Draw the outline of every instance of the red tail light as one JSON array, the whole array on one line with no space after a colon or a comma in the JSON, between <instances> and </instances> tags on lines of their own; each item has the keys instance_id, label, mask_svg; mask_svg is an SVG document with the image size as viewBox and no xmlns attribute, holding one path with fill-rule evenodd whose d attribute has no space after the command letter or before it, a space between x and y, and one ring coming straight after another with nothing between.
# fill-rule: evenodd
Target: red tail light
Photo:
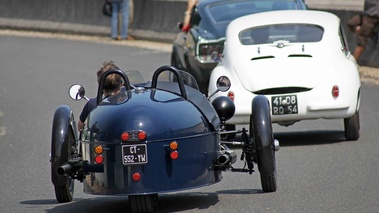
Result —
<instances>
[{"instance_id":1,"label":"red tail light","mask_svg":"<svg viewBox=\"0 0 379 213\"><path fill-rule=\"evenodd\" d=\"M140 141L141 139L141 141L145 140L147 136L145 132L144 131L140 131L137 136Z\"/></svg>"},{"instance_id":2,"label":"red tail light","mask_svg":"<svg viewBox=\"0 0 379 213\"><path fill-rule=\"evenodd\" d=\"M98 154L95 158L95 162L98 164L99 164L103 163L104 159L103 156L99 155Z\"/></svg>"},{"instance_id":3,"label":"red tail light","mask_svg":"<svg viewBox=\"0 0 379 213\"><path fill-rule=\"evenodd\" d=\"M128 140L130 136L129 137L129 133L125 132L124 131L121 135L121 139L124 141L127 141Z\"/></svg>"},{"instance_id":4,"label":"red tail light","mask_svg":"<svg viewBox=\"0 0 379 213\"><path fill-rule=\"evenodd\" d=\"M170 158L173 160L175 160L179 157L179 153L176 151L172 151L170 154Z\"/></svg>"},{"instance_id":5,"label":"red tail light","mask_svg":"<svg viewBox=\"0 0 379 213\"><path fill-rule=\"evenodd\" d=\"M133 131L123 132L120 136L121 140L124 142L129 142L142 141L146 140L147 136L147 133L143 131L139 130L131 130Z\"/></svg>"},{"instance_id":6,"label":"red tail light","mask_svg":"<svg viewBox=\"0 0 379 213\"><path fill-rule=\"evenodd\" d=\"M234 96L235 98L234 94L235 93L231 91L229 93L228 91L228 96L233 102L234 100Z\"/></svg>"},{"instance_id":7,"label":"red tail light","mask_svg":"<svg viewBox=\"0 0 379 213\"><path fill-rule=\"evenodd\" d=\"M339 96L339 87L335 85L336 86L333 86L332 91L332 95L335 99L336 98Z\"/></svg>"},{"instance_id":8,"label":"red tail light","mask_svg":"<svg viewBox=\"0 0 379 213\"><path fill-rule=\"evenodd\" d=\"M134 181L139 181L141 177L140 173L136 172L137 173L133 173L132 177Z\"/></svg>"}]
</instances>

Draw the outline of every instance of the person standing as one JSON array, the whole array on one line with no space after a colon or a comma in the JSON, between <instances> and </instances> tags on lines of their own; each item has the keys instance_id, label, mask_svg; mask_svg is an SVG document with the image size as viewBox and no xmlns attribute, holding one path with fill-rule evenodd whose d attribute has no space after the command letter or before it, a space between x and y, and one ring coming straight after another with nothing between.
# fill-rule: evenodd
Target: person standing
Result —
<instances>
[{"instance_id":1,"label":"person standing","mask_svg":"<svg viewBox=\"0 0 379 213\"><path fill-rule=\"evenodd\" d=\"M365 50L368 42L368 39L373 37L375 33L377 33L379 25L379 0L364 0L364 8L363 12L359 15L353 17L347 22L348 26L352 31L356 33L356 39L357 45L354 51L353 55L356 60L358 60Z\"/></svg>"},{"instance_id":2,"label":"person standing","mask_svg":"<svg viewBox=\"0 0 379 213\"><path fill-rule=\"evenodd\" d=\"M193 8L198 2L198 0L187 0L187 8L185 12L184 13L184 19L183 24L182 31L187 32L189 31L190 27L190 23L191 13L193 9Z\"/></svg>"},{"instance_id":3,"label":"person standing","mask_svg":"<svg viewBox=\"0 0 379 213\"><path fill-rule=\"evenodd\" d=\"M111 38L117 40L134 40L134 38L128 34L129 24L130 2L130 0L109 0L107 1L111 1L112 5L111 28Z\"/></svg>"}]
</instances>

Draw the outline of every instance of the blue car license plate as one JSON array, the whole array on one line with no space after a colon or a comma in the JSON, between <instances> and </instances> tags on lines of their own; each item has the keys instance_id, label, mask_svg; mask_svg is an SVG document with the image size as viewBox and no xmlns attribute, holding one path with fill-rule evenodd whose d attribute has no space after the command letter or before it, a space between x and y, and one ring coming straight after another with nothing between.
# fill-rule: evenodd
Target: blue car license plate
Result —
<instances>
[{"instance_id":1,"label":"blue car license plate","mask_svg":"<svg viewBox=\"0 0 379 213\"><path fill-rule=\"evenodd\" d=\"M137 145L126 145L122 146L123 165L127 165L144 164L148 162L147 153L147 148L146 144L139 144Z\"/></svg>"},{"instance_id":2,"label":"blue car license plate","mask_svg":"<svg viewBox=\"0 0 379 213\"><path fill-rule=\"evenodd\" d=\"M284 95L282 96L273 96L271 97L272 111L272 115L279 115L294 114L298 114L298 109L297 96L295 95Z\"/></svg>"}]
</instances>

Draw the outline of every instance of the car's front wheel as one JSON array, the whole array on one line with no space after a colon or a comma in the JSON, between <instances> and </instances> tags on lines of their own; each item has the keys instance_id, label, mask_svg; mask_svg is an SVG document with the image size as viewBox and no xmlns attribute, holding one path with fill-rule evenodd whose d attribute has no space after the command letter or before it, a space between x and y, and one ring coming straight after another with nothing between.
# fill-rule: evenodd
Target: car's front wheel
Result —
<instances>
[{"instance_id":1,"label":"car's front wheel","mask_svg":"<svg viewBox=\"0 0 379 213\"><path fill-rule=\"evenodd\" d=\"M359 139L360 133L359 135L360 126L359 111L357 111L353 116L348 118L344 119L344 123L345 133L346 140L352 141L357 140Z\"/></svg>"}]
</instances>

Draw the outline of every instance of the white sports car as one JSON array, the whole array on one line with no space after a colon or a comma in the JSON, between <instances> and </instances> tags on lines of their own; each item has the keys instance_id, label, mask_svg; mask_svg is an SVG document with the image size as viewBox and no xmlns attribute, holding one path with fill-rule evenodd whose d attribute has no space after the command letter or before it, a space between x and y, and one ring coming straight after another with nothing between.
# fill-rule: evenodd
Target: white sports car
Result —
<instances>
[{"instance_id":1,"label":"white sports car","mask_svg":"<svg viewBox=\"0 0 379 213\"><path fill-rule=\"evenodd\" d=\"M235 115L227 123L231 128L237 124L248 124L250 119L252 99L258 95L265 95L270 103L272 118L272 122L281 125L288 126L302 120L323 118L328 119L344 119L345 135L347 140L357 140L359 136L360 122L359 123L360 90L361 86L357 64L348 47L340 19L329 12L309 11L279 11L267 12L245 16L232 21L227 28L224 52L220 62L211 74L209 86L209 94L216 92L216 83L220 76L225 76L230 79L231 87L228 92L220 92L210 98L212 100L219 96L228 96L234 101L236 108Z\"/></svg>"}]
</instances>

